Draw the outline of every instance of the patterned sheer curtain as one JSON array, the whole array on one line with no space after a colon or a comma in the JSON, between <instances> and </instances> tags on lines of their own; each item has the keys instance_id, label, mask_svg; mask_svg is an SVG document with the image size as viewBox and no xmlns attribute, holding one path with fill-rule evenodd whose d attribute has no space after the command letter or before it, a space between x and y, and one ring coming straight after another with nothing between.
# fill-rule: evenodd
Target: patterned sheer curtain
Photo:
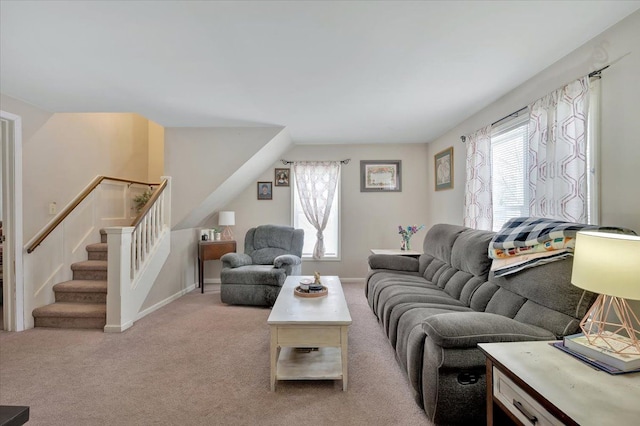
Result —
<instances>
[{"instance_id":1,"label":"patterned sheer curtain","mask_svg":"<svg viewBox=\"0 0 640 426\"><path fill-rule=\"evenodd\" d=\"M464 225L472 228L486 230L491 230L493 223L492 198L492 181L491 177L492 173L491 162L491 126L487 126L466 137L466 182L464 206Z\"/></svg>"},{"instance_id":2,"label":"patterned sheer curtain","mask_svg":"<svg viewBox=\"0 0 640 426\"><path fill-rule=\"evenodd\" d=\"M589 97L589 77L583 77L530 104L528 172L529 180L530 215L564 220L572 222L589 223L587 190L588 168L586 152Z\"/></svg>"},{"instance_id":3,"label":"patterned sheer curtain","mask_svg":"<svg viewBox=\"0 0 640 426\"><path fill-rule=\"evenodd\" d=\"M313 259L321 259L325 253L323 232L329 219L340 172L340 161L325 161L323 162L294 162L293 166L296 186L305 216L310 223L315 227L317 240L314 246L313 255Z\"/></svg>"}]
</instances>

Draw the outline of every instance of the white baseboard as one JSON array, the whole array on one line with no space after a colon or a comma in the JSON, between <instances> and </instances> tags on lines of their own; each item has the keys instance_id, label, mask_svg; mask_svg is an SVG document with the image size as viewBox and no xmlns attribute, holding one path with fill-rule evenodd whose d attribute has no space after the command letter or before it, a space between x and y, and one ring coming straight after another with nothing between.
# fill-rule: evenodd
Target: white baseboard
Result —
<instances>
[{"instance_id":1,"label":"white baseboard","mask_svg":"<svg viewBox=\"0 0 640 426\"><path fill-rule=\"evenodd\" d=\"M105 333L120 333L128 329L133 326L133 321L129 321L121 325L105 325L104 329L103 329Z\"/></svg>"},{"instance_id":2,"label":"white baseboard","mask_svg":"<svg viewBox=\"0 0 640 426\"><path fill-rule=\"evenodd\" d=\"M136 317L136 321L155 311L168 304L196 288L196 283L190 285L184 289L153 305L139 312Z\"/></svg>"}]
</instances>

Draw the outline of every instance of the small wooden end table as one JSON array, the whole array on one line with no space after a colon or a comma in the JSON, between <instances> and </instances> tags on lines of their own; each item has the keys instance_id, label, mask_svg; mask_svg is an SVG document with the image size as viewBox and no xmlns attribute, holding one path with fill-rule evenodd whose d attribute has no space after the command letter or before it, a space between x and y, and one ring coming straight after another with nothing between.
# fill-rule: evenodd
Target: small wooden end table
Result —
<instances>
[{"instance_id":1,"label":"small wooden end table","mask_svg":"<svg viewBox=\"0 0 640 426\"><path fill-rule=\"evenodd\" d=\"M423 254L419 251L413 250L390 249L370 249L372 254L391 255L407 256L412 257L418 257Z\"/></svg>"},{"instance_id":2,"label":"small wooden end table","mask_svg":"<svg viewBox=\"0 0 640 426\"><path fill-rule=\"evenodd\" d=\"M227 253L236 252L236 241L232 240L224 240L220 241L199 241L198 259L199 281L199 286L201 289L201 293L204 293L204 280L203 276L204 272L204 262L208 260L217 260Z\"/></svg>"}]
</instances>

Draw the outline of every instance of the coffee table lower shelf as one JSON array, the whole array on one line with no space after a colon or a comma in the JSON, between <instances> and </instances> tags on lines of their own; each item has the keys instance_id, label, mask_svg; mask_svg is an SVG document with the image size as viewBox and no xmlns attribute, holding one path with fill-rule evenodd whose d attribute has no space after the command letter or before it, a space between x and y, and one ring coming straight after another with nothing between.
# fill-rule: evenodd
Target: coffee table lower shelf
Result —
<instances>
[{"instance_id":1,"label":"coffee table lower shelf","mask_svg":"<svg viewBox=\"0 0 640 426\"><path fill-rule=\"evenodd\" d=\"M296 348L282 347L278 357L276 373L276 380L338 380L343 379L343 374L341 353L341 349L336 347L322 347L310 352L298 352Z\"/></svg>"}]
</instances>

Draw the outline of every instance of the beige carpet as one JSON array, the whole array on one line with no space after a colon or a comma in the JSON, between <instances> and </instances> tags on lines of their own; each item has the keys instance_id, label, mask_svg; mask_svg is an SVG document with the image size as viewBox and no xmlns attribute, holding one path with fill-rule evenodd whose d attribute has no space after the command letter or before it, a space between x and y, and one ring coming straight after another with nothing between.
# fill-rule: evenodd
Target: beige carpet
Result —
<instances>
[{"instance_id":1,"label":"beige carpet","mask_svg":"<svg viewBox=\"0 0 640 426\"><path fill-rule=\"evenodd\" d=\"M20 333L0 332L0 405L27 405L31 407L31 425L426 425L430 424L424 413L413 400L406 379L395 361L394 353L366 302L362 284L345 284L344 288L353 321L349 334L349 390L343 393L340 381L278 382L275 394L269 390L269 332L266 322L270 309L228 306L221 303L219 293L211 285L203 295L197 289L137 322L131 329L121 334L108 334L92 330L33 329Z\"/></svg>"}]
</instances>

